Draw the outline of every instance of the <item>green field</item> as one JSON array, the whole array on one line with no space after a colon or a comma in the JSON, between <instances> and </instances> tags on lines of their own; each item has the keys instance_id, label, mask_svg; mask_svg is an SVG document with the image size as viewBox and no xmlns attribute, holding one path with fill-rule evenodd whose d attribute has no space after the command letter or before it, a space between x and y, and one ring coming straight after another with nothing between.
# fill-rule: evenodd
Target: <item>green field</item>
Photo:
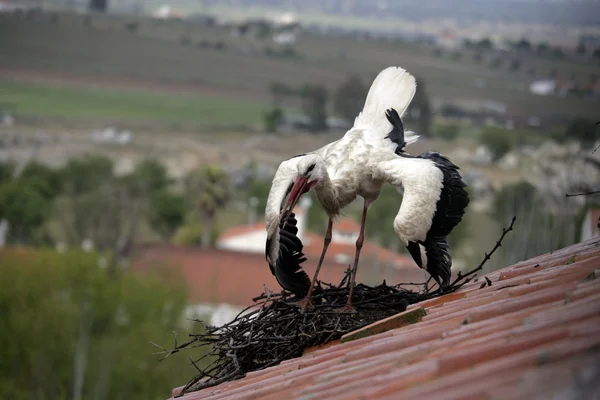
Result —
<instances>
[{"instance_id":1,"label":"green field","mask_svg":"<svg viewBox=\"0 0 600 400\"><path fill-rule=\"evenodd\" d=\"M587 82L597 71L597 64L522 55L520 71L509 71L512 54L504 55L504 65L494 70L487 63L477 64L466 50L458 60L448 53L436 57L431 47L383 40L361 41L352 38L322 37L304 31L293 46L296 57L274 57L266 55L266 49L278 49L269 38L236 38L227 27L210 27L178 21L161 21L131 16L95 15L86 20L84 15L64 14L41 14L29 17L0 16L0 77L10 78L19 73L38 74L36 82L51 79L48 75L60 75L61 83L68 79L78 80L75 84L84 87L95 80L114 81L111 87L132 82L142 86L147 84L157 90L164 86L166 96L94 91L62 96L60 91L54 91L58 104L44 104L45 99L38 99L33 88L17 87L0 94L0 103L15 103L18 112L47 115L51 112L74 116L131 118L209 120L215 123L257 122L269 101L269 85L277 80L296 87L308 83L320 83L333 91L349 74L359 74L367 83L383 68L390 65L399 65L407 69L425 83L427 93L436 103L457 104L494 100L506 103L509 114L563 117L597 117L599 102L582 98L532 95L527 91L532 79L547 78L551 70L556 69L560 78L575 76L578 81ZM173 84L187 92L196 92L198 97L182 100L173 95ZM525 72L531 67L535 67L536 77ZM219 49L213 48L216 43L224 45Z\"/></svg>"},{"instance_id":2,"label":"green field","mask_svg":"<svg viewBox=\"0 0 600 400\"><path fill-rule=\"evenodd\" d=\"M142 120L168 122L191 121L204 125L253 125L261 122L262 113L269 107L265 104L246 100L224 99L216 97L206 97L160 93L154 93L51 86L27 83L0 81L0 108L16 115L82 119L132 121Z\"/></svg>"}]
</instances>

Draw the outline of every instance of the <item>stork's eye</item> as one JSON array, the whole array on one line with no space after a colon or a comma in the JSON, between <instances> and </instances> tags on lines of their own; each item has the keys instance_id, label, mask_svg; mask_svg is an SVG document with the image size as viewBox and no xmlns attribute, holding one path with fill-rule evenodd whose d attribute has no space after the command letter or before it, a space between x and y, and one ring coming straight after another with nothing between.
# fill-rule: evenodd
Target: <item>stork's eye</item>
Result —
<instances>
[{"instance_id":1,"label":"stork's eye","mask_svg":"<svg viewBox=\"0 0 600 400\"><path fill-rule=\"evenodd\" d=\"M316 165L317 164L313 164L311 165L307 168L306 175L311 174L309 173L313 171L311 170L315 170L314 169Z\"/></svg>"}]
</instances>

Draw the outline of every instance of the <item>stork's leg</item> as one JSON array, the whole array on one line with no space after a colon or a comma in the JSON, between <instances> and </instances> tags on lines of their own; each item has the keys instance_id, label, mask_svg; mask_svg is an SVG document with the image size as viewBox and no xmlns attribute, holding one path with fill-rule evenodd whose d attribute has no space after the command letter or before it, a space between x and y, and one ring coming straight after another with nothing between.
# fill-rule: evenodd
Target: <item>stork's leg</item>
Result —
<instances>
[{"instance_id":1,"label":"stork's leg","mask_svg":"<svg viewBox=\"0 0 600 400\"><path fill-rule=\"evenodd\" d=\"M312 293L320 270L325 257L325 255L332 238L332 231L333 219L329 218L327 231L324 238L324 243L321 255L313 278L311 281L310 289L304 299L296 304L301 308L301 312L308 308L309 309L313 307L312 300Z\"/></svg>"},{"instance_id":2,"label":"stork's leg","mask_svg":"<svg viewBox=\"0 0 600 400\"><path fill-rule=\"evenodd\" d=\"M360 233L356 241L356 250L353 268L351 272L351 276L349 284L349 292L348 299L345 306L338 310L340 312L355 312L352 306L352 298L355 282L356 277L359 258L361 249L363 245L364 239L364 232L368 207L369 203L365 200L361 222Z\"/></svg>"}]
</instances>

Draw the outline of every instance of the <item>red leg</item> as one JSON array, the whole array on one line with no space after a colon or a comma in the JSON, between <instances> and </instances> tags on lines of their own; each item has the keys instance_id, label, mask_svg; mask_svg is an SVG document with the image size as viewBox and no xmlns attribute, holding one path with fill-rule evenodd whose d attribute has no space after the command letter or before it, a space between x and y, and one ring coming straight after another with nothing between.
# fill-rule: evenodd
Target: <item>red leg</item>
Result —
<instances>
[{"instance_id":1,"label":"red leg","mask_svg":"<svg viewBox=\"0 0 600 400\"><path fill-rule=\"evenodd\" d=\"M356 250L353 268L351 272L351 278L349 284L349 294L347 302L345 306L338 310L340 312L355 312L352 306L352 298L355 282L356 277L359 258L361 249L363 245L364 239L364 233L367 211L369 205L365 200L361 222L360 234L356 241Z\"/></svg>"},{"instance_id":2,"label":"red leg","mask_svg":"<svg viewBox=\"0 0 600 400\"><path fill-rule=\"evenodd\" d=\"M307 294L304 299L296 304L302 309L300 310L303 311L308 308L309 309L313 307L312 302L312 293L320 270L325 257L326 252L332 238L332 228L333 222L331 218L329 218L328 226L327 231L324 238L324 244L322 252L313 278L311 282L310 288Z\"/></svg>"}]
</instances>

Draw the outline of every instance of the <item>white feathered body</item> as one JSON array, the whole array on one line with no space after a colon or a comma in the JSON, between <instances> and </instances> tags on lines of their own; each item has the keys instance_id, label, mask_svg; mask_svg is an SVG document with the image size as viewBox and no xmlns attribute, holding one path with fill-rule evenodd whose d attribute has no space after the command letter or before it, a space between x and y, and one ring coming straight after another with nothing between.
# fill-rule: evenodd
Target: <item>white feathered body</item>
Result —
<instances>
[{"instance_id":1,"label":"white feathered body","mask_svg":"<svg viewBox=\"0 0 600 400\"><path fill-rule=\"evenodd\" d=\"M394 221L394 229L405 245L410 241L424 240L430 227L442 189L443 173L431 160L399 156L395 152L398 145L386 137L393 127L386 117L385 111L393 107L401 117L408 107L416 91L416 82L413 76L400 67L389 67L382 71L375 79L368 93L363 110L357 117L353 127L340 139L310 153L292 158L281 163L275 176L266 207L266 226L269 237L278 235L279 214L288 189L295 178L304 173L309 165L317 165L313 175L319 178L314 190L321 205L330 217L335 217L359 196L365 199L368 205L377 199L384 183L389 183L404 191L403 202ZM407 145L415 142L418 137L407 130L404 139ZM275 240L269 253L274 259L279 249Z\"/></svg>"}]
</instances>

